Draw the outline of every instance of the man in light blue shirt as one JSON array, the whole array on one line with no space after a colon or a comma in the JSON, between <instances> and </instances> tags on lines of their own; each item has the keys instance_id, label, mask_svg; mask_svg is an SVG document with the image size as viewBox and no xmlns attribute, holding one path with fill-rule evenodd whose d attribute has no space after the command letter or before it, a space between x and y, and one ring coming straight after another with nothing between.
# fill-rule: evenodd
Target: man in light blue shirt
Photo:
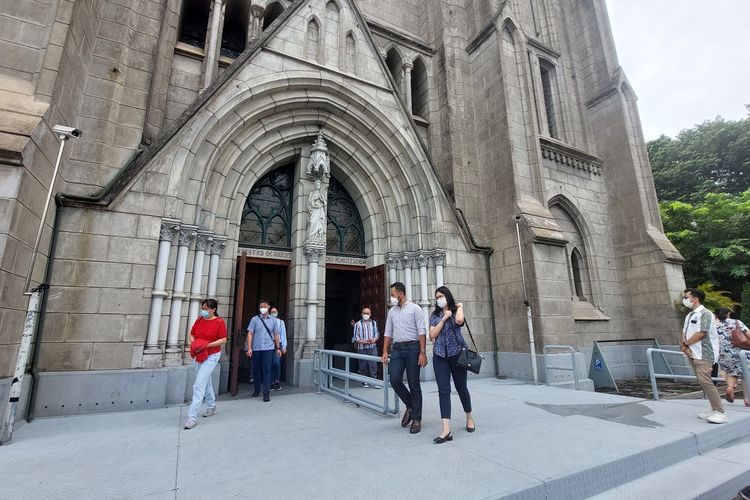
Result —
<instances>
[{"instance_id":1,"label":"man in light blue shirt","mask_svg":"<svg viewBox=\"0 0 750 500\"><path fill-rule=\"evenodd\" d=\"M260 394L261 376L263 387L263 402L270 402L271 369L273 356L281 356L280 334L277 320L269 315L269 301L263 298L259 305L259 314L252 317L247 329L247 357L253 357L254 379L254 391L251 397L256 397Z\"/></svg>"},{"instance_id":2,"label":"man in light blue shirt","mask_svg":"<svg viewBox=\"0 0 750 500\"><path fill-rule=\"evenodd\" d=\"M285 323L279 316L279 312L277 306L272 306L270 310L270 315L277 320L279 335L280 333L280 338L281 356L272 356L272 381L271 388L276 391L281 391L280 378L282 363L282 357L286 354L287 346L287 340Z\"/></svg>"}]
</instances>

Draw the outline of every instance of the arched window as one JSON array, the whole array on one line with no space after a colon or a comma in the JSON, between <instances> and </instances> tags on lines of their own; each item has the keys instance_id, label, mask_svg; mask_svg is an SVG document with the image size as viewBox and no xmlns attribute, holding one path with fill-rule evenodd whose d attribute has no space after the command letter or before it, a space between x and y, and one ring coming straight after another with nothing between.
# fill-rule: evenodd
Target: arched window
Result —
<instances>
[{"instance_id":1,"label":"arched window","mask_svg":"<svg viewBox=\"0 0 750 500\"><path fill-rule=\"evenodd\" d=\"M339 32L340 10L336 2L332 1L327 1L326 8L325 33L325 64L332 67L339 67L340 44L339 39Z\"/></svg>"},{"instance_id":2,"label":"arched window","mask_svg":"<svg viewBox=\"0 0 750 500\"><path fill-rule=\"evenodd\" d=\"M328 205L327 212L328 222L326 234L327 244L327 252L332 254L361 256L365 255L364 233L361 218L354 202L341 184L335 178L331 177L327 197Z\"/></svg>"},{"instance_id":3,"label":"arched window","mask_svg":"<svg viewBox=\"0 0 750 500\"><path fill-rule=\"evenodd\" d=\"M279 17L284 10L284 7L278 2L272 2L266 7L263 20L262 29L264 30L273 23L274 20Z\"/></svg>"},{"instance_id":4,"label":"arched window","mask_svg":"<svg viewBox=\"0 0 750 500\"><path fill-rule=\"evenodd\" d=\"M347 34L345 44L345 66L344 70L350 73L357 74L356 65L356 42L352 33L351 32Z\"/></svg>"},{"instance_id":5,"label":"arched window","mask_svg":"<svg viewBox=\"0 0 750 500\"><path fill-rule=\"evenodd\" d=\"M573 282L573 286L576 296L581 300L587 300L584 292L583 273L585 270L585 263L579 249L575 247L571 253L570 259L572 271Z\"/></svg>"},{"instance_id":6,"label":"arched window","mask_svg":"<svg viewBox=\"0 0 750 500\"><path fill-rule=\"evenodd\" d=\"M249 18L249 4L242 2L233 2L229 1L227 5L224 20L224 24L222 32L221 55L232 59L236 58L243 52L246 47L247 30Z\"/></svg>"},{"instance_id":7,"label":"arched window","mask_svg":"<svg viewBox=\"0 0 750 500\"><path fill-rule=\"evenodd\" d=\"M427 69L421 57L418 57L414 62L414 66L412 72L411 88L412 96L412 114L419 117L426 119L428 115L428 80Z\"/></svg>"},{"instance_id":8,"label":"arched window","mask_svg":"<svg viewBox=\"0 0 750 500\"><path fill-rule=\"evenodd\" d=\"M402 57L394 47L387 52L386 63L388 67L390 72L394 79L396 83L396 87L399 91L399 95L403 94L401 93L402 72Z\"/></svg>"},{"instance_id":9,"label":"arched window","mask_svg":"<svg viewBox=\"0 0 750 500\"><path fill-rule=\"evenodd\" d=\"M559 133L557 115L558 108L557 103L558 98L555 66L551 63L541 58L539 61L542 85L542 95L544 104L544 108L547 126L547 132L550 137L555 138L559 138Z\"/></svg>"},{"instance_id":10,"label":"arched window","mask_svg":"<svg viewBox=\"0 0 750 500\"><path fill-rule=\"evenodd\" d=\"M566 250L569 269L568 268L571 288L571 297L575 300L586 301L590 301L591 295L591 288L587 263L585 243L578 224L567 208L560 202L555 202L550 207L550 211L555 218L568 243Z\"/></svg>"},{"instance_id":11,"label":"arched window","mask_svg":"<svg viewBox=\"0 0 750 500\"><path fill-rule=\"evenodd\" d=\"M252 189L247 198L242 217L239 239L239 246L256 246L282 248L291 248L291 226L293 183L293 166L285 166L271 172L259 180Z\"/></svg>"},{"instance_id":12,"label":"arched window","mask_svg":"<svg viewBox=\"0 0 750 500\"><path fill-rule=\"evenodd\" d=\"M312 18L308 24L306 50L307 57L316 61L319 61L320 52L319 50L320 28L318 22Z\"/></svg>"},{"instance_id":13,"label":"arched window","mask_svg":"<svg viewBox=\"0 0 750 500\"><path fill-rule=\"evenodd\" d=\"M178 41L198 48L203 50L206 42L209 16L210 11L209 0L183 0L180 22Z\"/></svg>"}]
</instances>

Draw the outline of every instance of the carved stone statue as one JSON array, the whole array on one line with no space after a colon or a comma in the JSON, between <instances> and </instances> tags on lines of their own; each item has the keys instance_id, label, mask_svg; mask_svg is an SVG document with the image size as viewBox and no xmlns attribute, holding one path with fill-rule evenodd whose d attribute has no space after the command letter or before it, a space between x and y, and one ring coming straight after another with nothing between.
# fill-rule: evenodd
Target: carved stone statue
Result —
<instances>
[{"instance_id":1,"label":"carved stone statue","mask_svg":"<svg viewBox=\"0 0 750 500\"><path fill-rule=\"evenodd\" d=\"M307 209L309 213L308 222L308 231L306 243L316 246L325 246L324 236L326 224L327 197L321 186L321 182L319 179L315 181L315 189L310 193L307 203Z\"/></svg>"}]
</instances>

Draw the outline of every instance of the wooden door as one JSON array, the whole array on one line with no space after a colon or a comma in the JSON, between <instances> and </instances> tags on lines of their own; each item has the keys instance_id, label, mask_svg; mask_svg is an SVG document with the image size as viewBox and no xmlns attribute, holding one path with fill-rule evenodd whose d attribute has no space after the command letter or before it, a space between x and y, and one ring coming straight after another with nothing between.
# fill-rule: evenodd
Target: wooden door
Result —
<instances>
[{"instance_id":1,"label":"wooden door","mask_svg":"<svg viewBox=\"0 0 750 500\"><path fill-rule=\"evenodd\" d=\"M238 381L240 360L244 339L244 332L243 323L244 313L246 276L247 266L247 253L243 251L237 260L235 299L234 315L232 327L232 332L230 356L230 392L231 396L236 396L238 392Z\"/></svg>"},{"instance_id":2,"label":"wooden door","mask_svg":"<svg viewBox=\"0 0 750 500\"><path fill-rule=\"evenodd\" d=\"M361 276L360 297L362 306L366 305L370 307L372 312L372 317L377 323L381 335L377 344L379 354L382 354L383 334L385 328L386 312L386 302L387 290L385 264L379 266L367 269L361 272Z\"/></svg>"}]
</instances>

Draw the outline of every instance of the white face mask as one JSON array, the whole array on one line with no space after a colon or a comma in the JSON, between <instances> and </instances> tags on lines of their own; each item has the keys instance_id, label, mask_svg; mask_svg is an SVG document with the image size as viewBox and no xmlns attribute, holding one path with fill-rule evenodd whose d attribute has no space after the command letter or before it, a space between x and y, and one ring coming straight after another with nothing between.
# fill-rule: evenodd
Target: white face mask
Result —
<instances>
[{"instance_id":1,"label":"white face mask","mask_svg":"<svg viewBox=\"0 0 750 500\"><path fill-rule=\"evenodd\" d=\"M363 313L362 318L364 321L368 321L370 319L370 315L368 314L364 314Z\"/></svg>"},{"instance_id":2,"label":"white face mask","mask_svg":"<svg viewBox=\"0 0 750 500\"><path fill-rule=\"evenodd\" d=\"M683 304L686 308L691 308L692 310L692 304L693 306L691 299L687 298L683 298L682 302Z\"/></svg>"},{"instance_id":3,"label":"white face mask","mask_svg":"<svg viewBox=\"0 0 750 500\"><path fill-rule=\"evenodd\" d=\"M262 307L259 310L262 315L264 315L268 313L268 308Z\"/></svg>"},{"instance_id":4,"label":"white face mask","mask_svg":"<svg viewBox=\"0 0 750 500\"><path fill-rule=\"evenodd\" d=\"M447 304L447 300L445 297L441 297L436 300L436 302L438 307L441 308L445 308Z\"/></svg>"},{"instance_id":5,"label":"white face mask","mask_svg":"<svg viewBox=\"0 0 750 500\"><path fill-rule=\"evenodd\" d=\"M278 312L272 312L271 315L272 317L277 318L278 316Z\"/></svg>"},{"instance_id":6,"label":"white face mask","mask_svg":"<svg viewBox=\"0 0 750 500\"><path fill-rule=\"evenodd\" d=\"M390 300L392 306L397 306L399 302L397 297L391 297Z\"/></svg>"}]
</instances>

